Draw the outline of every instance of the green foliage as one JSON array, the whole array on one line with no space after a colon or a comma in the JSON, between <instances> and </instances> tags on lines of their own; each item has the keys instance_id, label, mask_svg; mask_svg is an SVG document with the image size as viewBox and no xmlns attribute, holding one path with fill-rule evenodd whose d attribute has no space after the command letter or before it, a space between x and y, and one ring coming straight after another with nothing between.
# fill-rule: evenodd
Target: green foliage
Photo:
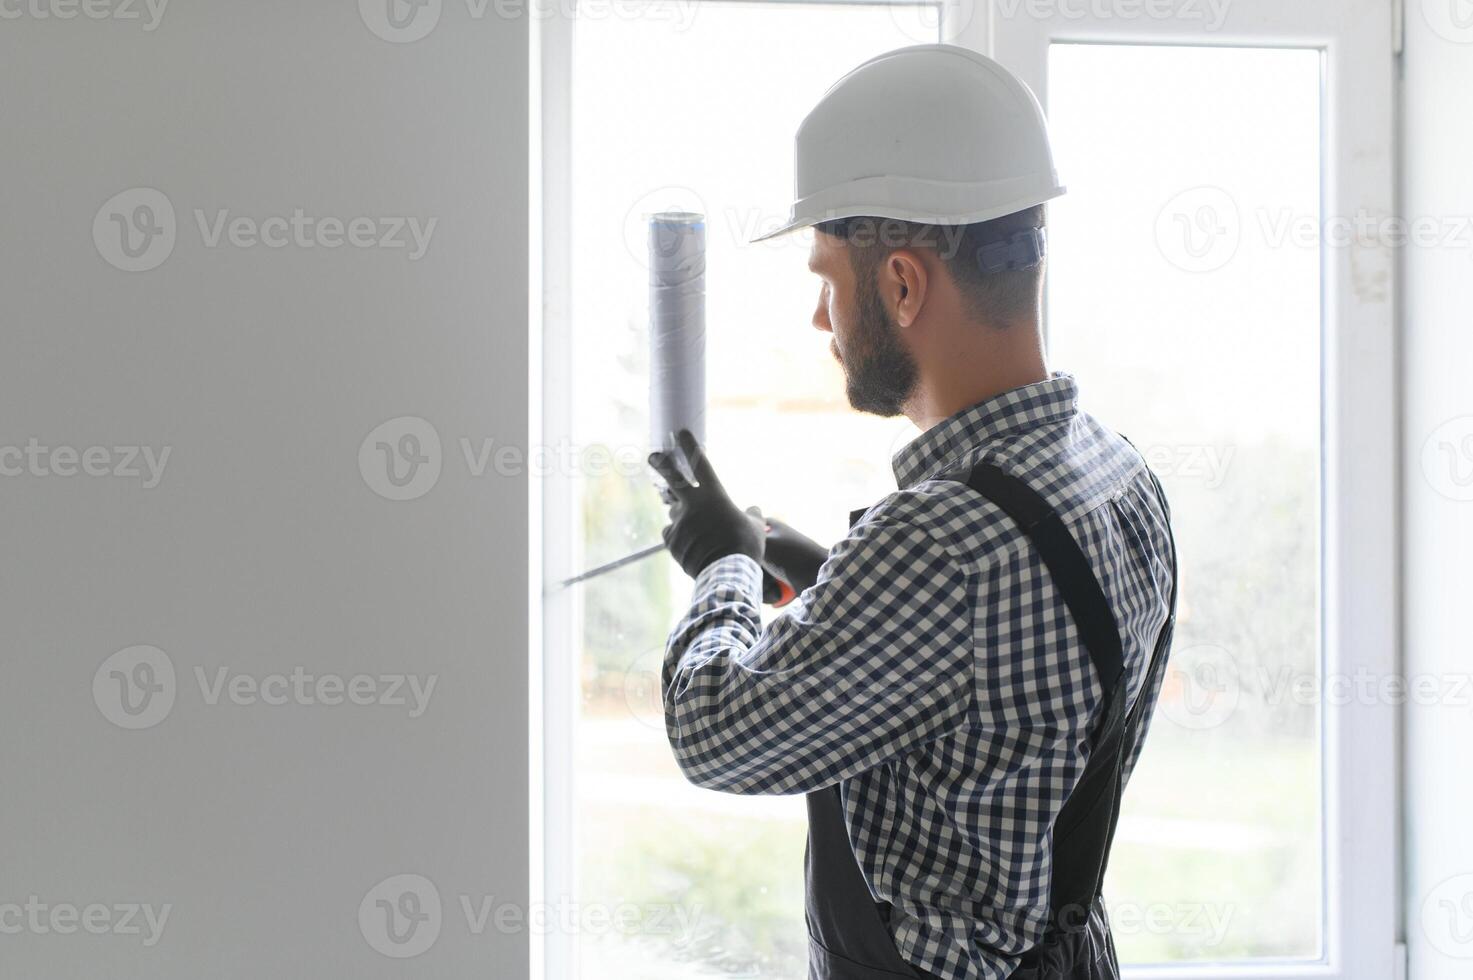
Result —
<instances>
[{"instance_id":1,"label":"green foliage","mask_svg":"<svg viewBox=\"0 0 1473 980\"><path fill-rule=\"evenodd\" d=\"M1286 691L1289 679L1318 677L1319 632L1318 611L1319 507L1317 458L1309 451L1271 442L1238 447L1221 487L1209 487L1197 482L1168 480L1182 568L1182 600L1174 649L1184 651L1204 644L1226 651L1241 698L1224 731L1243 738L1264 735L1298 738L1315 735L1318 717L1316 705L1297 703Z\"/></svg>"},{"instance_id":2,"label":"green foliage","mask_svg":"<svg viewBox=\"0 0 1473 980\"><path fill-rule=\"evenodd\" d=\"M765 818L747 820L681 811L679 815L645 810L627 813L613 836L606 824L585 865L589 875L587 892L595 900L624 901L643 906L681 906L694 924L688 935L643 936L637 941L640 958L685 964L685 975L799 978L805 975L807 953L802 914L802 858L804 834L803 824Z\"/></svg>"}]
</instances>

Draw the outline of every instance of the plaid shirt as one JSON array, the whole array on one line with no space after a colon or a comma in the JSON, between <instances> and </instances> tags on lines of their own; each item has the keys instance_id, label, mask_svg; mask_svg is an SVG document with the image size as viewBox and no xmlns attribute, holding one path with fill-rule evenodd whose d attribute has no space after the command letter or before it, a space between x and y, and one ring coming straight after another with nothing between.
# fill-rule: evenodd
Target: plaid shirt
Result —
<instances>
[{"instance_id":1,"label":"plaid shirt","mask_svg":"<svg viewBox=\"0 0 1473 980\"><path fill-rule=\"evenodd\" d=\"M817 582L764 630L759 621L762 576L758 564L741 554L717 560L697 577L691 607L669 638L662 678L668 737L684 774L697 785L739 794L794 794L839 784L853 849L875 897L893 904L891 927L903 958L943 978L1001 980L1040 937L1048 916L1051 825L1086 765L1089 732L1105 697L1065 605L1036 551L1009 517L961 483L942 478L984 459L1027 481L1055 508L1087 556L1120 625L1131 695L1137 697L1156 638L1166 617L1170 583L1167 522L1140 454L1078 408L1076 384L1065 374L990 398L928 429L892 459L899 490L869 508L830 553Z\"/></svg>"}]
</instances>

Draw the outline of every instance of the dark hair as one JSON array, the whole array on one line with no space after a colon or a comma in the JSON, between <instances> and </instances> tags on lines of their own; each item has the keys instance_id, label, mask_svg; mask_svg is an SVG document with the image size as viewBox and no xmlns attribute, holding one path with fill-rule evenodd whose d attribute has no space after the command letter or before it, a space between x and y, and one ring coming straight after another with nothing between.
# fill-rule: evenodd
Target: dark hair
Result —
<instances>
[{"instance_id":1,"label":"dark hair","mask_svg":"<svg viewBox=\"0 0 1473 980\"><path fill-rule=\"evenodd\" d=\"M861 278L872 276L891 252L900 247L934 247L967 302L971 312L979 318L1002 319L1035 310L1044 269L1042 258L1025 267L986 272L980 255L984 247L1007 242L1015 233L1045 227L1045 206L1041 205L986 221L960 226L942 226L881 217L851 217L822 222L816 229L844 240L850 247L850 264Z\"/></svg>"}]
</instances>

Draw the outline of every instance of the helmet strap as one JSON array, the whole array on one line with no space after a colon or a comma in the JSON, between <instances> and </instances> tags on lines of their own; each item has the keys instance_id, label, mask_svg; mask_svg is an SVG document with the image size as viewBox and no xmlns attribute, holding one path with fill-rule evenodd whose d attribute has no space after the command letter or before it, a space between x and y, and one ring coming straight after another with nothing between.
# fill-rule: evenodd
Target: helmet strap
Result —
<instances>
[{"instance_id":1,"label":"helmet strap","mask_svg":"<svg viewBox=\"0 0 1473 980\"><path fill-rule=\"evenodd\" d=\"M1006 271L1027 269L1042 261L1046 250L1046 240L1044 228L1032 227L1014 233L1006 239L979 247L977 254L978 266L985 275Z\"/></svg>"}]
</instances>

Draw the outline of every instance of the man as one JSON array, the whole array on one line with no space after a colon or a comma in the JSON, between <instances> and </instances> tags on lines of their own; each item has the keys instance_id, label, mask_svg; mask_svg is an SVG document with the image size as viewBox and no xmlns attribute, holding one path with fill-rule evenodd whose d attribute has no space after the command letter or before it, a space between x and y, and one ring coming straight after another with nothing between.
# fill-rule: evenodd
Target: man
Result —
<instances>
[{"instance_id":1,"label":"man","mask_svg":"<svg viewBox=\"0 0 1473 980\"><path fill-rule=\"evenodd\" d=\"M1121 790L1140 749L1170 636L1175 567L1167 509L1154 477L1131 445L1079 410L1074 379L1047 370L1041 337L1044 201L1060 195L1040 111L1030 92L996 63L960 48L927 44L875 58L844 77L806 118L797 136L797 202L785 228L815 227L809 266L822 282L813 326L830 333L853 407L884 416L904 413L923 433L892 459L898 490L856 516L847 537L826 551L775 521L765 527L732 503L689 432L679 436L688 471L671 451L650 457L674 496L666 543L696 584L691 607L670 637L662 679L669 739L685 776L698 785L733 793L808 793L807 914L811 980L1112 977L1119 973L1099 891ZM763 629L758 618L765 572L803 589L788 612Z\"/></svg>"}]
</instances>

